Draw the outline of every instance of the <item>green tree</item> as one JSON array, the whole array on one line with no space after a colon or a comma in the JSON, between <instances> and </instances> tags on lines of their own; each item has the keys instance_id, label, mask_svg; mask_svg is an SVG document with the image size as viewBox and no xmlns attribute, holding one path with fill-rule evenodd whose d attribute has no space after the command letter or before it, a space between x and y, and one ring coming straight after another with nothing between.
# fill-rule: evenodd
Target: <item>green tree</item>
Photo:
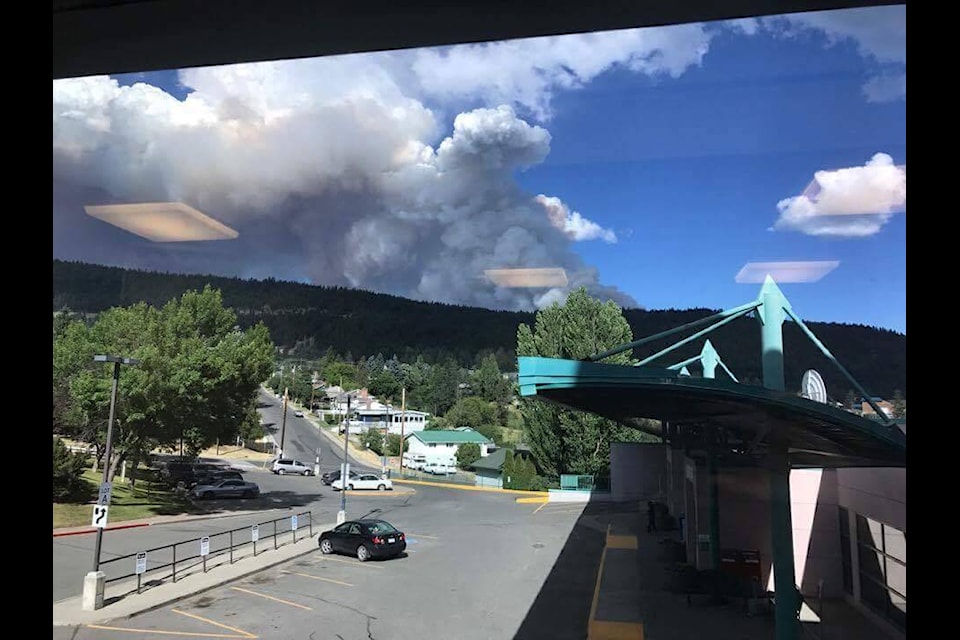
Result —
<instances>
[{"instance_id":1,"label":"green tree","mask_svg":"<svg viewBox=\"0 0 960 640\"><path fill-rule=\"evenodd\" d=\"M363 432L360 436L361 445L379 455L384 455L384 451L385 439L383 434L379 429L370 428Z\"/></svg>"},{"instance_id":2,"label":"green tree","mask_svg":"<svg viewBox=\"0 0 960 640\"><path fill-rule=\"evenodd\" d=\"M87 460L85 455L72 453L66 446L59 437L53 437L53 467L52 472L53 486L52 493L54 502L64 501L76 498L87 485L81 476L87 467Z\"/></svg>"},{"instance_id":3,"label":"green tree","mask_svg":"<svg viewBox=\"0 0 960 640\"><path fill-rule=\"evenodd\" d=\"M355 366L346 362L338 361L334 361L327 365L322 372L323 379L331 386L342 386L343 389L347 390L356 388L358 376L357 371Z\"/></svg>"},{"instance_id":4,"label":"green tree","mask_svg":"<svg viewBox=\"0 0 960 640\"><path fill-rule=\"evenodd\" d=\"M451 357L434 366L431 370L425 383L425 395L424 399L431 413L442 416L456 403L459 394L460 372L459 366Z\"/></svg>"},{"instance_id":5,"label":"green tree","mask_svg":"<svg viewBox=\"0 0 960 640\"><path fill-rule=\"evenodd\" d=\"M476 429L481 425L494 423L497 419L497 409L491 403L478 396L469 396L457 400L444 416L443 423L451 428L466 426Z\"/></svg>"},{"instance_id":6,"label":"green tree","mask_svg":"<svg viewBox=\"0 0 960 640\"><path fill-rule=\"evenodd\" d=\"M507 451L502 469L503 485L505 489L530 490L538 489L540 485L535 466L532 462L519 455L515 455L512 451Z\"/></svg>"},{"instance_id":7,"label":"green tree","mask_svg":"<svg viewBox=\"0 0 960 640\"><path fill-rule=\"evenodd\" d=\"M456 457L458 466L464 470L473 464L477 460L481 457L481 453L480 446L476 443L465 443L460 445L457 449Z\"/></svg>"},{"instance_id":8,"label":"green tree","mask_svg":"<svg viewBox=\"0 0 960 640\"><path fill-rule=\"evenodd\" d=\"M590 413L565 409L555 404L535 398L523 398L520 405L524 420L525 439L543 472L555 480L561 473L602 474L608 470L610 443L616 441L656 441L655 437ZM620 308L611 301L604 303L588 295L584 287L572 291L563 305L556 303L537 312L533 329L524 323L519 326L517 338L517 356L539 356L578 360L633 340L632 331ZM630 352L623 352L603 360L608 363L626 365L632 362Z\"/></svg>"},{"instance_id":9,"label":"green tree","mask_svg":"<svg viewBox=\"0 0 960 640\"><path fill-rule=\"evenodd\" d=\"M499 404L507 403L511 394L511 387L509 383L503 376L500 370L496 356L491 353L483 357L479 367L472 377L471 384L476 394L485 400Z\"/></svg>"},{"instance_id":10,"label":"green tree","mask_svg":"<svg viewBox=\"0 0 960 640\"><path fill-rule=\"evenodd\" d=\"M386 451L388 456L397 456L402 455L400 449L401 441L401 437L399 434L389 433L386 438ZM403 451L406 452L409 448L409 441L405 440L403 442Z\"/></svg>"},{"instance_id":11,"label":"green tree","mask_svg":"<svg viewBox=\"0 0 960 640\"><path fill-rule=\"evenodd\" d=\"M399 398L401 391L401 387L392 373L387 370L384 369L372 375L369 381L368 386L370 393L385 402L392 402Z\"/></svg>"},{"instance_id":12,"label":"green tree","mask_svg":"<svg viewBox=\"0 0 960 640\"><path fill-rule=\"evenodd\" d=\"M173 447L181 438L191 451L234 438L255 417L255 398L259 386L272 372L274 348L265 326L257 324L244 331L238 328L234 312L223 306L220 292L207 286L201 291L188 291L159 310L143 302L125 308L117 307L102 312L90 328L76 322L54 341L54 388L64 384L69 390L70 415L73 429L82 433L85 441L104 444L109 410L113 367L93 362L94 354L113 354L137 359L140 364L122 367L119 381L110 476L115 474L119 464L130 457L135 465L155 446Z\"/></svg>"}]
</instances>

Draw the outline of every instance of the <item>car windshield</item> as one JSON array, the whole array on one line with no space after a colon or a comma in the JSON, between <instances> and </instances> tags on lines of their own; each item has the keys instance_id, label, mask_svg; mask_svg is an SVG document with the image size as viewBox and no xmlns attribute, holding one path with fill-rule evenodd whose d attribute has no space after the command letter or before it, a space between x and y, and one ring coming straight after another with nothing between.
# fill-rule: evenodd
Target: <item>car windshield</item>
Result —
<instances>
[{"instance_id":1,"label":"car windshield","mask_svg":"<svg viewBox=\"0 0 960 640\"><path fill-rule=\"evenodd\" d=\"M228 512L235 521L212 519L212 534L277 518L277 533L301 540L338 523L387 516L415 539L402 562L372 564L383 575L384 601L315 594L334 583L313 584L283 598L311 608L326 637L357 637L356 620L340 623L329 602L365 613L371 638L455 629L464 639L586 636L607 620L646 624L649 637L670 636L655 616L610 611L608 584L633 584L629 575L599 580L601 568L642 567L660 557L702 576L727 569L752 580L736 597L776 589L779 613L769 621L782 621L795 583L806 599L823 579L823 599L905 628L906 3L820 10L849 3L784 3L797 13L777 14L777 2L747 15L746 4L710 2L694 22L668 24L664 17L689 3L581 3L576 11L542 10L542 29L519 29L524 3L462 20L470 38L411 39L411 22L431 23L454 10L410 12L399 2L385 29L396 37L378 48L346 45L369 24L331 34L341 12L304 11L298 29L310 42L269 51L264 39L288 34L272 19L289 2L265 3L260 20L238 35L226 18L221 37L206 30L212 14L158 22L146 18L179 2L55 2L54 13L73 26L116 12L139 16L153 31L107 29L85 38L70 33L53 48L60 59L69 42L99 42L104 53L52 81L52 288L55 518L63 527L110 528L137 509L91 511L106 499L149 502L138 514L148 517ZM88 545L118 559L151 548L158 526L104 536L104 545ZM614 4L624 12L656 4L663 14L574 24L574 16ZM298 621L279 631L258 626L280 614L264 613L240 636L309 635ZM108 62L107 56L163 41L162 52ZM246 42L241 51L194 60L194 50ZM895 474L875 488L860 467ZM409 612L406 632L389 629L394 611ZM474 575L469 599L451 576ZM327 551L367 562L359 547ZM774 637L764 622L740 637ZM106 576L128 575L133 567L107 565ZM390 523L367 524L372 533L397 531ZM342 47L330 55L315 55L320 44ZM329 578L360 586L345 570ZM634 593L622 600L657 608Z\"/></svg>"},{"instance_id":2,"label":"car windshield","mask_svg":"<svg viewBox=\"0 0 960 640\"><path fill-rule=\"evenodd\" d=\"M381 534L395 533L399 531L392 525L383 521L379 521L374 523L369 523L365 525L366 528L369 533L374 535Z\"/></svg>"}]
</instances>

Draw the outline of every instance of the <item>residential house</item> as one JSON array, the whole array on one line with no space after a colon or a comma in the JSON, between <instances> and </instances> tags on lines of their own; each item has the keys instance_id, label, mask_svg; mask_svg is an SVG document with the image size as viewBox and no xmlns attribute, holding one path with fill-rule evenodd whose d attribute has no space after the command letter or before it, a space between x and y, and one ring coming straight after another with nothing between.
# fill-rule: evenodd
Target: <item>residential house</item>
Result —
<instances>
[{"instance_id":1,"label":"residential house","mask_svg":"<svg viewBox=\"0 0 960 640\"><path fill-rule=\"evenodd\" d=\"M491 452L486 456L475 461L472 466L475 473L475 486L503 488L503 482L502 469L508 450L504 448L500 448Z\"/></svg>"},{"instance_id":2,"label":"residential house","mask_svg":"<svg viewBox=\"0 0 960 640\"><path fill-rule=\"evenodd\" d=\"M431 430L415 431L404 438L408 444L408 451L412 454L422 454L429 458L451 458L455 456L460 445L467 443L475 443L479 445L482 458L487 456L493 445L492 441L475 430L468 428L461 428L452 430Z\"/></svg>"}]
</instances>

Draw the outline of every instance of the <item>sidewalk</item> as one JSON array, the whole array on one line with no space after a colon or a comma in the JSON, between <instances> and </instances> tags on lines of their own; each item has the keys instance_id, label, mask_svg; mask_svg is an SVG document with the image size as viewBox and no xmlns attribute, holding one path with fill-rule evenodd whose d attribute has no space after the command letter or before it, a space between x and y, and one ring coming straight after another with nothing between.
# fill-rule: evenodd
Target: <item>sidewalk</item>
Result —
<instances>
[{"instance_id":1,"label":"sidewalk","mask_svg":"<svg viewBox=\"0 0 960 640\"><path fill-rule=\"evenodd\" d=\"M607 528L605 549L598 571L596 591L590 621L588 640L688 640L692 638L710 638L714 640L750 640L775 637L775 623L772 615L748 616L743 601L731 600L723 604L714 604L705 596L694 597L689 604L686 596L672 589L671 562L666 556L662 541L666 533L645 531L639 512L608 513L604 518ZM888 632L844 600L827 600L823 602L822 619L807 606L802 614L802 637L820 640L872 640L889 638Z\"/></svg>"},{"instance_id":2,"label":"sidewalk","mask_svg":"<svg viewBox=\"0 0 960 640\"><path fill-rule=\"evenodd\" d=\"M83 611L81 595L53 603L53 626L73 626L99 623L131 616L164 606L255 573L264 569L313 552L317 549L317 536L321 531L334 527L335 523L319 523L313 527L313 536L309 535L306 529L299 530L294 543L293 532L284 532L276 550L269 538L259 543L255 557L250 544L234 549L232 561L228 553L208 557L205 572L202 563L196 559L192 565L178 566L175 583L169 570L164 570L162 575L150 576L142 581L141 593L137 593L137 579L107 585L105 592L105 607L95 611Z\"/></svg>"}]
</instances>

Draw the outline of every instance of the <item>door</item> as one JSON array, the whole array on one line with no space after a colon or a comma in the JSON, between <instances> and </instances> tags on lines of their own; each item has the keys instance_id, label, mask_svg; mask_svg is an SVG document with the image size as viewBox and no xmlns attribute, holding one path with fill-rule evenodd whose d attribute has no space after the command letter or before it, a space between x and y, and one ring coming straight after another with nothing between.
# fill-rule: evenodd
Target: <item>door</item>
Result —
<instances>
[{"instance_id":1,"label":"door","mask_svg":"<svg viewBox=\"0 0 960 640\"><path fill-rule=\"evenodd\" d=\"M346 547L345 541L349 534L350 523L345 523L336 527L333 531L333 533L330 537L331 543L334 550L340 552L344 552Z\"/></svg>"},{"instance_id":2,"label":"door","mask_svg":"<svg viewBox=\"0 0 960 640\"><path fill-rule=\"evenodd\" d=\"M362 541L361 530L360 525L356 523L351 523L348 528L343 540L344 545L342 551L345 553L354 554Z\"/></svg>"}]
</instances>

